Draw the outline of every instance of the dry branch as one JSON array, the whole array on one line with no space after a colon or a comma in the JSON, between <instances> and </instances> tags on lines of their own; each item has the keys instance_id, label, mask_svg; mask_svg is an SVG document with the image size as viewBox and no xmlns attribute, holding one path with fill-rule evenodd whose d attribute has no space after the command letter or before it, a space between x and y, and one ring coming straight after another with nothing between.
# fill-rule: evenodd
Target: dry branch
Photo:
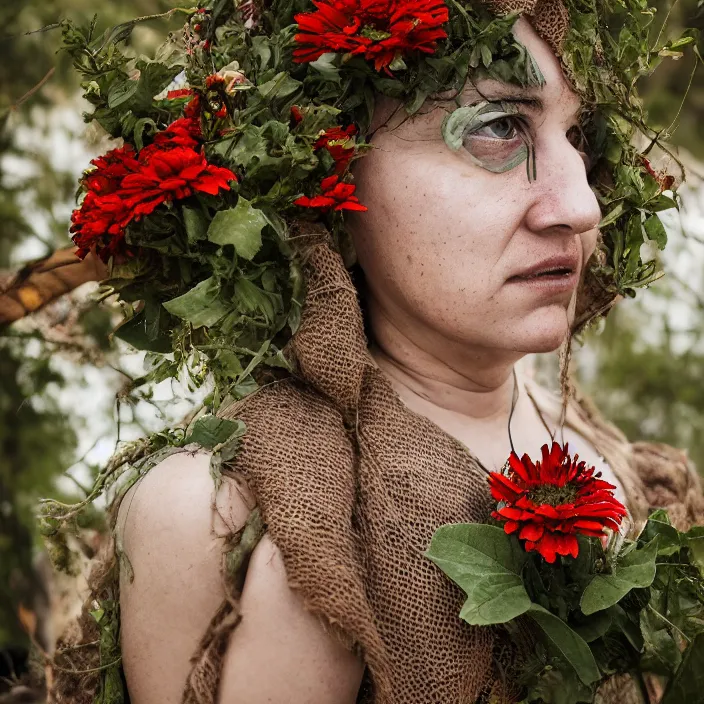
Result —
<instances>
[{"instance_id":1,"label":"dry branch","mask_svg":"<svg viewBox=\"0 0 704 704\"><path fill-rule=\"evenodd\" d=\"M106 277L107 273L105 265L90 253L83 261L76 257L74 246L57 251L45 258L28 263L18 272L0 272L0 325L14 322L36 311L87 282L100 280Z\"/></svg>"}]
</instances>

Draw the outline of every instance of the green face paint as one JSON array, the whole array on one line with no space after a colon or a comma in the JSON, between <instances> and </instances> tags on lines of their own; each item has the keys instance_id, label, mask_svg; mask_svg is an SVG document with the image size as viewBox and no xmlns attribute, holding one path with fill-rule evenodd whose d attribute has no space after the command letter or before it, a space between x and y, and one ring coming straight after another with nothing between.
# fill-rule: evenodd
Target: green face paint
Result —
<instances>
[{"instance_id":1,"label":"green face paint","mask_svg":"<svg viewBox=\"0 0 704 704\"><path fill-rule=\"evenodd\" d=\"M474 163L493 173L504 173L525 162L529 181L536 178L536 170L533 144L526 124L522 117L509 105L485 101L472 106L458 107L443 120L442 133L444 141L454 152L464 148Z\"/></svg>"}]
</instances>

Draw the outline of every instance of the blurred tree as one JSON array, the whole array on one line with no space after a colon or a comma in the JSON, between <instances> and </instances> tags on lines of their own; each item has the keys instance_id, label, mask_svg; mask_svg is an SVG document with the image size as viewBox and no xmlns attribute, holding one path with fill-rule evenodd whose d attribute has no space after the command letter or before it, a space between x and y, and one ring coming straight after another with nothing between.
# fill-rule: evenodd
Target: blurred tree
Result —
<instances>
[{"instance_id":1,"label":"blurred tree","mask_svg":"<svg viewBox=\"0 0 704 704\"><path fill-rule=\"evenodd\" d=\"M607 417L621 428L629 438L662 442L686 449L700 471L704 470L704 436L701 432L704 422L704 349L702 342L704 319L700 310L689 322L690 330L684 331L673 329L666 313L655 317L642 303L628 301L615 308L601 334L588 336L587 346L581 355L581 377L585 387Z\"/></svg>"},{"instance_id":2,"label":"blurred tree","mask_svg":"<svg viewBox=\"0 0 704 704\"><path fill-rule=\"evenodd\" d=\"M700 32L697 43L700 55L698 59L691 51L683 58L675 61L665 59L647 83L642 93L653 126L668 131L670 141L687 150L699 160L704 162L704 122L701 118L704 113L704 66L701 58L704 54L704 2L700 0L657 0L654 4L658 10L655 21L656 26L667 25L663 29L663 34L673 33L685 26ZM678 110L686 94L682 111Z\"/></svg>"},{"instance_id":3,"label":"blurred tree","mask_svg":"<svg viewBox=\"0 0 704 704\"><path fill-rule=\"evenodd\" d=\"M700 431L704 426L704 232L704 179L691 174L689 185L683 191L682 222L671 213L665 218L669 231L669 242L664 254L665 276L634 300L620 301L603 325L585 335L585 345L576 355L578 375L583 385L607 417L617 423L630 438L664 442L686 449L704 477L704 437Z\"/></svg>"},{"instance_id":4,"label":"blurred tree","mask_svg":"<svg viewBox=\"0 0 704 704\"><path fill-rule=\"evenodd\" d=\"M15 329L4 324L16 317L17 303L28 303L27 310L33 308L31 295L15 295L14 301L6 297L4 309L13 315L0 317L0 694L8 687L3 678L22 673L29 643L18 618L20 605L31 614L45 587L34 564L38 543L35 527L34 508L39 495L57 495L56 478L74 462L77 443L75 424L57 407L56 390L66 383L53 357L61 349L85 357L91 333L96 349L107 344L107 313L80 315L70 308L46 324L54 336L48 342L39 327ZM96 9L95 0L25 0L16 3L0 2L0 200L0 272L17 267L19 247L43 257L68 244L68 216L76 187L75 164L56 165L51 151L16 138L22 130L32 129L37 136L55 129L52 117L55 106L72 102L76 113L82 108L75 100L78 86L67 56L56 53L61 39L58 28L27 34L68 17L82 23L90 20ZM100 24L107 27L137 16L162 12L174 5L164 0L125 0L100 5ZM71 283L65 271L56 270L43 278L48 289L61 289L57 279ZM13 276L0 276L0 297ZM55 333L69 321L78 332ZM100 273L90 261L84 269ZM85 274L86 281L97 277Z\"/></svg>"}]
</instances>

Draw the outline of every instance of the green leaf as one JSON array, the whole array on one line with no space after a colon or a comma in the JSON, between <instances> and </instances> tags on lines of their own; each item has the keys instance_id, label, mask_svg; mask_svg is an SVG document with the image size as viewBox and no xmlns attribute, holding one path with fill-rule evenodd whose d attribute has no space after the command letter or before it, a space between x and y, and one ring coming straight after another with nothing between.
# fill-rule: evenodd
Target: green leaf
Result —
<instances>
[{"instance_id":1,"label":"green leaf","mask_svg":"<svg viewBox=\"0 0 704 704\"><path fill-rule=\"evenodd\" d=\"M642 652L644 645L644 639L641 631L639 619L635 619L633 614L625 611L622 607L617 604L609 609L609 612L612 616L615 629L620 630L624 636L636 652Z\"/></svg>"},{"instance_id":2,"label":"green leaf","mask_svg":"<svg viewBox=\"0 0 704 704\"><path fill-rule=\"evenodd\" d=\"M207 231L208 240L219 245L233 245L238 256L251 261L262 246L261 231L268 221L262 211L252 207L249 201L240 196L235 208L217 212Z\"/></svg>"},{"instance_id":3,"label":"green leaf","mask_svg":"<svg viewBox=\"0 0 704 704\"><path fill-rule=\"evenodd\" d=\"M157 126L153 119L145 117L137 120L133 129L133 136L136 148L139 152L144 147L144 138L145 132L148 136L155 134L158 130Z\"/></svg>"},{"instance_id":4,"label":"green leaf","mask_svg":"<svg viewBox=\"0 0 704 704\"><path fill-rule=\"evenodd\" d=\"M640 614L640 626L644 642L644 650L640 665L643 670L670 677L674 674L681 662L682 657L678 645L666 627L661 617L649 609L644 609Z\"/></svg>"},{"instance_id":5,"label":"green leaf","mask_svg":"<svg viewBox=\"0 0 704 704\"><path fill-rule=\"evenodd\" d=\"M580 679L584 684L588 685L599 680L600 676L599 670L593 655L587 643L561 619L537 604L531 604L527 614L540 628L548 649L572 666Z\"/></svg>"},{"instance_id":6,"label":"green leaf","mask_svg":"<svg viewBox=\"0 0 704 704\"><path fill-rule=\"evenodd\" d=\"M191 245L201 240L206 239L208 230L208 223L206 217L200 209L183 207L182 212L188 241Z\"/></svg>"},{"instance_id":7,"label":"green leaf","mask_svg":"<svg viewBox=\"0 0 704 704\"><path fill-rule=\"evenodd\" d=\"M142 113L151 111L154 97L164 89L181 70L180 66L170 66L154 61L141 61L136 64L140 74L132 105L131 106L134 111Z\"/></svg>"},{"instance_id":8,"label":"green leaf","mask_svg":"<svg viewBox=\"0 0 704 704\"><path fill-rule=\"evenodd\" d=\"M602 219L598 226L600 230L613 223L624 213L625 209L625 205L623 201L621 201Z\"/></svg>"},{"instance_id":9,"label":"green leaf","mask_svg":"<svg viewBox=\"0 0 704 704\"><path fill-rule=\"evenodd\" d=\"M652 513L648 519L644 528L638 540L640 544L647 543L658 537L658 556L670 556L678 552L683 546L680 532L671 525L668 514L665 510L659 510Z\"/></svg>"},{"instance_id":10,"label":"green leaf","mask_svg":"<svg viewBox=\"0 0 704 704\"><path fill-rule=\"evenodd\" d=\"M118 327L113 333L114 337L123 340L136 349L146 351L161 353L166 353L171 352L172 348L171 342L169 336L155 336L149 328L148 322L145 309L138 314Z\"/></svg>"},{"instance_id":11,"label":"green leaf","mask_svg":"<svg viewBox=\"0 0 704 704\"><path fill-rule=\"evenodd\" d=\"M286 72L280 72L272 79L258 86L259 93L266 99L280 98L284 98L289 96L298 90L302 85L300 81L294 79Z\"/></svg>"},{"instance_id":12,"label":"green leaf","mask_svg":"<svg viewBox=\"0 0 704 704\"><path fill-rule=\"evenodd\" d=\"M679 704L700 702L704 688L704 668L702 664L704 660L704 633L699 633L685 651L682 663L675 676L670 682L661 701L661 704Z\"/></svg>"},{"instance_id":13,"label":"green leaf","mask_svg":"<svg viewBox=\"0 0 704 704\"><path fill-rule=\"evenodd\" d=\"M664 250L668 240L666 231L663 224L660 219L656 214L652 214L644 223L644 228L649 240L656 242L660 250Z\"/></svg>"},{"instance_id":14,"label":"green leaf","mask_svg":"<svg viewBox=\"0 0 704 704\"><path fill-rule=\"evenodd\" d=\"M276 318L276 311L273 304L271 295L268 294L251 281L245 278L239 278L234 285L235 296L240 310L249 313L259 313L266 317L270 323Z\"/></svg>"},{"instance_id":15,"label":"green leaf","mask_svg":"<svg viewBox=\"0 0 704 704\"><path fill-rule=\"evenodd\" d=\"M391 63L389 64L389 68L392 72L397 71L402 71L407 70L407 66L401 55L397 54Z\"/></svg>"},{"instance_id":16,"label":"green leaf","mask_svg":"<svg viewBox=\"0 0 704 704\"><path fill-rule=\"evenodd\" d=\"M442 129L442 133L445 143L454 151L458 151L462 146L465 134L481 127L487 122L497 118L503 117L505 113L492 109L489 103L483 102L476 105L457 108L444 118Z\"/></svg>"},{"instance_id":17,"label":"green leaf","mask_svg":"<svg viewBox=\"0 0 704 704\"><path fill-rule=\"evenodd\" d=\"M580 604L582 612L587 615L606 609L620 601L631 589L649 587L655 578L658 541L657 537L644 547L630 552L619 559L613 567L612 574L596 575L587 586L582 595Z\"/></svg>"},{"instance_id":18,"label":"green leaf","mask_svg":"<svg viewBox=\"0 0 704 704\"><path fill-rule=\"evenodd\" d=\"M558 668L554 667L548 667L543 669L535 683L531 686L525 699L521 700L521 704L579 704L594 702L593 688L582 683L577 676L573 668L569 667Z\"/></svg>"},{"instance_id":19,"label":"green leaf","mask_svg":"<svg viewBox=\"0 0 704 704\"><path fill-rule=\"evenodd\" d=\"M472 625L487 625L507 622L526 612L532 603L523 585L521 573L526 560L526 555L516 540L505 534L501 528L482 524L455 524L440 527L435 533L425 555L436 564L467 593L467 598L459 616Z\"/></svg>"},{"instance_id":20,"label":"green leaf","mask_svg":"<svg viewBox=\"0 0 704 704\"><path fill-rule=\"evenodd\" d=\"M319 72L325 80L340 85L341 83L341 78L339 70L335 64L337 59L338 55L334 53L324 53L317 60L310 63L310 66Z\"/></svg>"},{"instance_id":21,"label":"green leaf","mask_svg":"<svg viewBox=\"0 0 704 704\"><path fill-rule=\"evenodd\" d=\"M704 580L704 526L694 526L685 536L690 556L690 560L698 569Z\"/></svg>"},{"instance_id":22,"label":"green leaf","mask_svg":"<svg viewBox=\"0 0 704 704\"><path fill-rule=\"evenodd\" d=\"M252 46L252 55L258 59L260 71L264 71L267 67L270 61L272 54L269 37L261 35L262 36L254 36L251 38Z\"/></svg>"},{"instance_id":23,"label":"green leaf","mask_svg":"<svg viewBox=\"0 0 704 704\"><path fill-rule=\"evenodd\" d=\"M163 303L164 308L172 314L189 322L195 327L209 327L213 325L231 310L220 298L220 287L215 277L211 277L198 284L188 292L170 301Z\"/></svg>"},{"instance_id":24,"label":"green leaf","mask_svg":"<svg viewBox=\"0 0 704 704\"><path fill-rule=\"evenodd\" d=\"M588 643L593 642L607 633L613 622L612 614L608 611L599 611L588 618L578 626L574 626L574 630Z\"/></svg>"},{"instance_id":25,"label":"green leaf","mask_svg":"<svg viewBox=\"0 0 704 704\"><path fill-rule=\"evenodd\" d=\"M185 440L185 444L194 443L198 444L207 449L213 450L216 446L226 442L236 431L241 430L241 423L235 421L219 418L216 416L210 414L199 417L195 422Z\"/></svg>"},{"instance_id":26,"label":"green leaf","mask_svg":"<svg viewBox=\"0 0 704 704\"><path fill-rule=\"evenodd\" d=\"M138 81L127 79L126 80L113 82L108 93L108 107L112 109L116 108L130 100L135 94L139 86Z\"/></svg>"}]
</instances>

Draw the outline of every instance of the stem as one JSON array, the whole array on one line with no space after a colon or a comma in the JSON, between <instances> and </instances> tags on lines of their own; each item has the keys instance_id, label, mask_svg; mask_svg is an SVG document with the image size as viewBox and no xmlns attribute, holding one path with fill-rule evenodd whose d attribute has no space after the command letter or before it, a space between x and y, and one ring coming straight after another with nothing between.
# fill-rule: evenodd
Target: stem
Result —
<instances>
[{"instance_id":1,"label":"stem","mask_svg":"<svg viewBox=\"0 0 704 704\"><path fill-rule=\"evenodd\" d=\"M675 631L689 644L691 643L691 639L688 637L676 626L663 615L659 612L650 604L646 608L654 614Z\"/></svg>"},{"instance_id":2,"label":"stem","mask_svg":"<svg viewBox=\"0 0 704 704\"><path fill-rule=\"evenodd\" d=\"M652 48L653 50L657 48L663 33L667 25L671 14L674 8L677 4L679 0L674 0L668 9L667 13L660 28L658 35Z\"/></svg>"},{"instance_id":3,"label":"stem","mask_svg":"<svg viewBox=\"0 0 704 704\"><path fill-rule=\"evenodd\" d=\"M671 123L667 129L666 133L670 139L671 138L677 122L684 106L692 85L694 77L699 66L699 63L696 56L695 57L694 66L690 76L688 85L677 112Z\"/></svg>"},{"instance_id":4,"label":"stem","mask_svg":"<svg viewBox=\"0 0 704 704\"><path fill-rule=\"evenodd\" d=\"M53 663L51 667L57 670L75 675L84 674L90 674L99 672L110 668L120 663L122 659L121 656L114 661L98 667L89 669L81 670L75 670L61 667Z\"/></svg>"},{"instance_id":5,"label":"stem","mask_svg":"<svg viewBox=\"0 0 704 704\"><path fill-rule=\"evenodd\" d=\"M33 95L40 90L53 75L55 71L55 67L52 67L36 85L28 91L11 106L10 110L16 110Z\"/></svg>"}]
</instances>

